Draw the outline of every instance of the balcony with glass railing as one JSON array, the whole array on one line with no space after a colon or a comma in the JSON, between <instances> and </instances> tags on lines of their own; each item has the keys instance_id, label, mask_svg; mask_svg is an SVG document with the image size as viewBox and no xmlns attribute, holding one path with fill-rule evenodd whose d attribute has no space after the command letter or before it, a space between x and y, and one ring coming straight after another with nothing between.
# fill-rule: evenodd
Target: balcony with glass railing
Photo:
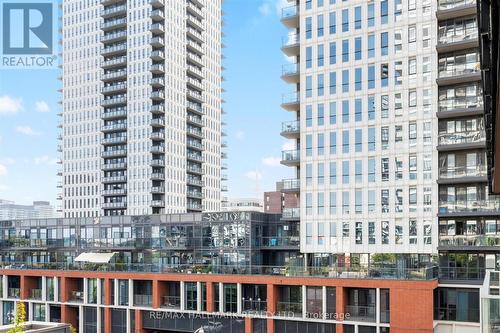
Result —
<instances>
[{"instance_id":1,"label":"balcony with glass railing","mask_svg":"<svg viewBox=\"0 0 500 333\"><path fill-rule=\"evenodd\" d=\"M453 96L449 98L445 99L439 99L439 112L446 112L458 110L479 109L483 107L483 95L478 95L476 96Z\"/></svg>"},{"instance_id":2,"label":"balcony with glass railing","mask_svg":"<svg viewBox=\"0 0 500 333\"><path fill-rule=\"evenodd\" d=\"M451 166L443 167L439 168L439 179L442 180L454 179L458 179L466 177L476 177L474 178L483 177L487 177L487 169L486 165L472 165L470 166L457 166L449 167Z\"/></svg>"},{"instance_id":3,"label":"balcony with glass railing","mask_svg":"<svg viewBox=\"0 0 500 333\"><path fill-rule=\"evenodd\" d=\"M355 321L371 322L375 322L376 320L376 307L374 306L349 305L346 305L345 309L345 313L349 313L349 319Z\"/></svg>"},{"instance_id":4,"label":"balcony with glass railing","mask_svg":"<svg viewBox=\"0 0 500 333\"><path fill-rule=\"evenodd\" d=\"M287 36L283 37L282 42L282 51L288 56L295 56L299 54L300 50L300 35L297 33L289 33Z\"/></svg>"},{"instance_id":5,"label":"balcony with glass railing","mask_svg":"<svg viewBox=\"0 0 500 333\"><path fill-rule=\"evenodd\" d=\"M447 84L453 84L472 81L480 79L480 74L479 53L475 51L472 52L451 54L440 58L438 62L438 84L442 85Z\"/></svg>"},{"instance_id":6,"label":"balcony with glass railing","mask_svg":"<svg viewBox=\"0 0 500 333\"><path fill-rule=\"evenodd\" d=\"M298 28L299 26L299 13L300 13L298 5L290 5L292 6L288 6L281 9L281 21L286 27L291 28Z\"/></svg>"},{"instance_id":7,"label":"balcony with glass railing","mask_svg":"<svg viewBox=\"0 0 500 333\"><path fill-rule=\"evenodd\" d=\"M463 132L447 133L438 133L438 145L440 146L461 145L476 144L485 142L485 132L481 130L474 131Z\"/></svg>"},{"instance_id":8,"label":"balcony with glass railing","mask_svg":"<svg viewBox=\"0 0 500 333\"><path fill-rule=\"evenodd\" d=\"M283 94L282 99L281 107L286 110L291 111L298 111L300 104L300 96L299 92L291 92L293 93Z\"/></svg>"},{"instance_id":9,"label":"balcony with glass railing","mask_svg":"<svg viewBox=\"0 0 500 333\"><path fill-rule=\"evenodd\" d=\"M303 315L303 311L302 302L288 302L278 301L276 305L277 305L277 316L283 316L301 318Z\"/></svg>"},{"instance_id":10,"label":"balcony with glass railing","mask_svg":"<svg viewBox=\"0 0 500 333\"><path fill-rule=\"evenodd\" d=\"M436 14L439 19L446 19L474 14L476 11L476 0L438 0L438 9Z\"/></svg>"},{"instance_id":11,"label":"balcony with glass railing","mask_svg":"<svg viewBox=\"0 0 500 333\"><path fill-rule=\"evenodd\" d=\"M299 136L300 132L300 123L297 119L293 121L283 122L282 125L281 136L288 138L295 138Z\"/></svg>"},{"instance_id":12,"label":"balcony with glass railing","mask_svg":"<svg viewBox=\"0 0 500 333\"><path fill-rule=\"evenodd\" d=\"M300 65L297 63L289 63L291 64L286 64L282 66L282 73L281 77L285 82L292 83L298 83L300 79Z\"/></svg>"},{"instance_id":13,"label":"balcony with glass railing","mask_svg":"<svg viewBox=\"0 0 500 333\"><path fill-rule=\"evenodd\" d=\"M284 208L282 212L282 218L285 219L299 219L300 217L300 208Z\"/></svg>"},{"instance_id":14,"label":"balcony with glass railing","mask_svg":"<svg viewBox=\"0 0 500 333\"><path fill-rule=\"evenodd\" d=\"M441 200L439 203L439 214L462 213L474 213L497 212L500 208L500 199L479 199L475 200L471 199L469 200L451 200L445 201Z\"/></svg>"},{"instance_id":15,"label":"balcony with glass railing","mask_svg":"<svg viewBox=\"0 0 500 333\"><path fill-rule=\"evenodd\" d=\"M300 191L300 179L285 179L283 180L282 181L283 191L291 191L293 192Z\"/></svg>"},{"instance_id":16,"label":"balcony with glass railing","mask_svg":"<svg viewBox=\"0 0 500 333\"><path fill-rule=\"evenodd\" d=\"M285 150L287 151L282 151L282 159L281 163L285 165L291 165L300 163L300 151L298 150Z\"/></svg>"},{"instance_id":17,"label":"balcony with glass railing","mask_svg":"<svg viewBox=\"0 0 500 333\"><path fill-rule=\"evenodd\" d=\"M454 30L446 30L450 27L440 27L440 30L438 34L438 50L443 51L452 50L452 48L448 48L446 47L452 44L461 44L466 46L458 47L455 49L471 47L477 45L478 41L478 35L477 26L471 26L473 27L458 31Z\"/></svg>"}]
</instances>

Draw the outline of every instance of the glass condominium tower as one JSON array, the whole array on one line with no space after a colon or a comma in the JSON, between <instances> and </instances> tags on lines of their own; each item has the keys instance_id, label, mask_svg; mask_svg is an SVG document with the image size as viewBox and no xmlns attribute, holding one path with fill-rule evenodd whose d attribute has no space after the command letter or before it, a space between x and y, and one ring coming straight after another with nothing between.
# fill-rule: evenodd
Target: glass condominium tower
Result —
<instances>
[{"instance_id":1,"label":"glass condominium tower","mask_svg":"<svg viewBox=\"0 0 500 333\"><path fill-rule=\"evenodd\" d=\"M284 124L282 134L294 142L295 149L283 152L282 163L295 168L300 190L301 251L310 255L309 265L322 262L325 254L340 262L348 255L359 255L361 261L369 255L384 253L401 254L412 261L426 259L437 252L437 136L438 122L435 114L437 102L436 1L416 1L307 0L295 2L283 10L282 23L291 30L283 41L282 50L292 63L284 66L282 78L293 86L292 92L283 96L282 107L293 114L294 120Z\"/></svg>"},{"instance_id":2,"label":"glass condominium tower","mask_svg":"<svg viewBox=\"0 0 500 333\"><path fill-rule=\"evenodd\" d=\"M62 4L62 114L60 143L61 161L61 208L65 217L72 217L193 212L220 210L221 194L221 169L223 164L222 137L222 0L186 0L180 1L158 0L65 0Z\"/></svg>"}]
</instances>

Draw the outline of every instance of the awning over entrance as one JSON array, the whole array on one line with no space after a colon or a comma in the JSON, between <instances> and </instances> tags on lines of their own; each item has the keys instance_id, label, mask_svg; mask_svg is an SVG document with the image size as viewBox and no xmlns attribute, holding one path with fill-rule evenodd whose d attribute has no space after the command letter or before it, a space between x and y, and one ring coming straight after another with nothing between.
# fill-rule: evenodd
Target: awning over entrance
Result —
<instances>
[{"instance_id":1,"label":"awning over entrance","mask_svg":"<svg viewBox=\"0 0 500 333\"><path fill-rule=\"evenodd\" d=\"M114 255L117 252L107 253L100 253L88 252L84 252L77 256L75 259L76 262L80 262L99 263L109 263L111 259Z\"/></svg>"}]
</instances>

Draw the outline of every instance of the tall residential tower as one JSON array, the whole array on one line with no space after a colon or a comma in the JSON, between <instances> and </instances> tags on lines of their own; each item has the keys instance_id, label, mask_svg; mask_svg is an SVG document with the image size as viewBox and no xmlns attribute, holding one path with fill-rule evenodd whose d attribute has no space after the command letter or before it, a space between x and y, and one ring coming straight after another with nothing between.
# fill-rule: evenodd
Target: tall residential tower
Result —
<instances>
[{"instance_id":1,"label":"tall residential tower","mask_svg":"<svg viewBox=\"0 0 500 333\"><path fill-rule=\"evenodd\" d=\"M222 18L221 1L190 0L182 1L157 0L139 1L113 0L69 0L62 3L62 58L62 130L60 150L62 154L61 185L62 209L66 217L136 214L148 214L220 210L221 193L222 141L222 87Z\"/></svg>"},{"instance_id":2,"label":"tall residential tower","mask_svg":"<svg viewBox=\"0 0 500 333\"><path fill-rule=\"evenodd\" d=\"M324 262L325 254L333 255L333 260L341 262L345 253L363 262L370 255L381 253L405 254L408 263L428 259L429 255L436 253L437 231L437 157L436 144L437 121L435 114L437 101L436 70L436 2L430 1L329 1L300 1L284 10L282 22L291 30L281 49L295 63L284 67L282 79L294 85L293 93L284 97L282 107L293 113L295 120L283 125L282 135L295 141L296 150L283 152L282 163L295 167L298 180L294 182L296 191L300 192L301 250L315 258L312 262Z\"/></svg>"}]
</instances>

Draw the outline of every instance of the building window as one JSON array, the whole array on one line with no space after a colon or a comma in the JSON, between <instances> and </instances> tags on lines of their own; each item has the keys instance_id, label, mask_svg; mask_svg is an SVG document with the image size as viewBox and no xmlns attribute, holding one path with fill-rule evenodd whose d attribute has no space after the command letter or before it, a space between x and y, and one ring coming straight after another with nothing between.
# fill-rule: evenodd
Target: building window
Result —
<instances>
[{"instance_id":1,"label":"building window","mask_svg":"<svg viewBox=\"0 0 500 333\"><path fill-rule=\"evenodd\" d=\"M336 132L330 132L330 154L332 155L336 154L336 149L337 143L336 136Z\"/></svg>"},{"instance_id":2,"label":"building window","mask_svg":"<svg viewBox=\"0 0 500 333\"><path fill-rule=\"evenodd\" d=\"M312 68L312 47L308 46L310 47L306 47L306 69Z\"/></svg>"},{"instance_id":3,"label":"building window","mask_svg":"<svg viewBox=\"0 0 500 333\"><path fill-rule=\"evenodd\" d=\"M331 42L329 45L329 61L330 65L336 64L336 44L335 42Z\"/></svg>"},{"instance_id":4,"label":"building window","mask_svg":"<svg viewBox=\"0 0 500 333\"><path fill-rule=\"evenodd\" d=\"M375 191L373 190L368 190L368 212L370 213L374 213L375 211Z\"/></svg>"},{"instance_id":5,"label":"building window","mask_svg":"<svg viewBox=\"0 0 500 333\"><path fill-rule=\"evenodd\" d=\"M342 161L342 183L345 184L349 184L349 161Z\"/></svg>"},{"instance_id":6,"label":"building window","mask_svg":"<svg viewBox=\"0 0 500 333\"><path fill-rule=\"evenodd\" d=\"M362 160L355 160L355 182L358 183L362 183L363 179L363 167Z\"/></svg>"},{"instance_id":7,"label":"building window","mask_svg":"<svg viewBox=\"0 0 500 333\"><path fill-rule=\"evenodd\" d=\"M329 77L330 84L329 88L329 92L331 96L332 95L336 94L336 89L337 85L336 80L337 82L336 72L330 72Z\"/></svg>"},{"instance_id":8,"label":"building window","mask_svg":"<svg viewBox=\"0 0 500 333\"><path fill-rule=\"evenodd\" d=\"M368 89L374 89L375 87L375 66L371 65L369 66L368 67Z\"/></svg>"},{"instance_id":9,"label":"building window","mask_svg":"<svg viewBox=\"0 0 500 333\"><path fill-rule=\"evenodd\" d=\"M355 91L361 91L362 89L362 69L360 68L356 68L355 71Z\"/></svg>"},{"instance_id":10,"label":"building window","mask_svg":"<svg viewBox=\"0 0 500 333\"><path fill-rule=\"evenodd\" d=\"M336 32L336 12L330 12L329 15L329 33L331 34L335 34Z\"/></svg>"},{"instance_id":11,"label":"building window","mask_svg":"<svg viewBox=\"0 0 500 333\"><path fill-rule=\"evenodd\" d=\"M317 46L317 59L318 67L320 67L324 66L324 46L325 45L321 44Z\"/></svg>"},{"instance_id":12,"label":"building window","mask_svg":"<svg viewBox=\"0 0 500 333\"><path fill-rule=\"evenodd\" d=\"M355 129L355 152L362 152L362 129Z\"/></svg>"},{"instance_id":13,"label":"building window","mask_svg":"<svg viewBox=\"0 0 500 333\"><path fill-rule=\"evenodd\" d=\"M312 111L312 107L311 105L307 105L306 108L306 127L311 127L312 125L313 118Z\"/></svg>"},{"instance_id":14,"label":"building window","mask_svg":"<svg viewBox=\"0 0 500 333\"><path fill-rule=\"evenodd\" d=\"M371 34L372 35L368 35L368 58L374 58L375 56L375 35Z\"/></svg>"},{"instance_id":15,"label":"building window","mask_svg":"<svg viewBox=\"0 0 500 333\"><path fill-rule=\"evenodd\" d=\"M349 70L342 70L342 92L345 93L349 92Z\"/></svg>"},{"instance_id":16,"label":"building window","mask_svg":"<svg viewBox=\"0 0 500 333\"><path fill-rule=\"evenodd\" d=\"M306 97L312 97L312 76L307 76L306 79Z\"/></svg>"},{"instance_id":17,"label":"building window","mask_svg":"<svg viewBox=\"0 0 500 333\"><path fill-rule=\"evenodd\" d=\"M372 3L371 3L367 5L368 11L368 17L367 24L368 22L368 27L374 27L375 23L375 5Z\"/></svg>"},{"instance_id":18,"label":"building window","mask_svg":"<svg viewBox=\"0 0 500 333\"><path fill-rule=\"evenodd\" d=\"M324 74L318 74L317 79L317 96L323 96L324 94Z\"/></svg>"},{"instance_id":19,"label":"building window","mask_svg":"<svg viewBox=\"0 0 500 333\"><path fill-rule=\"evenodd\" d=\"M324 104L321 103L317 105L317 122L318 126L323 126L324 124Z\"/></svg>"},{"instance_id":20,"label":"building window","mask_svg":"<svg viewBox=\"0 0 500 333\"><path fill-rule=\"evenodd\" d=\"M323 15L318 15L317 18L317 37L323 37L324 35L324 19Z\"/></svg>"},{"instance_id":21,"label":"building window","mask_svg":"<svg viewBox=\"0 0 500 333\"><path fill-rule=\"evenodd\" d=\"M376 139L375 128L373 127L369 127L368 130L368 151L375 151L376 145Z\"/></svg>"},{"instance_id":22,"label":"building window","mask_svg":"<svg viewBox=\"0 0 500 333\"><path fill-rule=\"evenodd\" d=\"M324 154L324 134L322 133L318 133L317 136L317 150L318 156L323 156Z\"/></svg>"},{"instance_id":23,"label":"building window","mask_svg":"<svg viewBox=\"0 0 500 333\"><path fill-rule=\"evenodd\" d=\"M343 9L342 12L342 32L348 32L349 30L349 14L348 9Z\"/></svg>"},{"instance_id":24,"label":"building window","mask_svg":"<svg viewBox=\"0 0 500 333\"><path fill-rule=\"evenodd\" d=\"M362 222L355 222L355 240L356 244L362 244Z\"/></svg>"},{"instance_id":25,"label":"building window","mask_svg":"<svg viewBox=\"0 0 500 333\"><path fill-rule=\"evenodd\" d=\"M335 185L337 182L337 171L336 162L330 162L329 167L330 185Z\"/></svg>"},{"instance_id":26,"label":"building window","mask_svg":"<svg viewBox=\"0 0 500 333\"><path fill-rule=\"evenodd\" d=\"M349 61L349 40L347 39L343 40L342 41L342 62L344 62L344 63Z\"/></svg>"},{"instance_id":27,"label":"building window","mask_svg":"<svg viewBox=\"0 0 500 333\"><path fill-rule=\"evenodd\" d=\"M361 60L362 58L362 41L361 37L356 37L355 40L355 60Z\"/></svg>"},{"instance_id":28,"label":"building window","mask_svg":"<svg viewBox=\"0 0 500 333\"><path fill-rule=\"evenodd\" d=\"M329 106L329 110L330 124L332 125L336 124L337 113L336 110L336 102L330 102Z\"/></svg>"},{"instance_id":29,"label":"building window","mask_svg":"<svg viewBox=\"0 0 500 333\"><path fill-rule=\"evenodd\" d=\"M388 0L382 0L380 6L381 14L380 12L381 18L381 24L387 24L388 22L388 11L389 13L388 4Z\"/></svg>"},{"instance_id":30,"label":"building window","mask_svg":"<svg viewBox=\"0 0 500 333\"><path fill-rule=\"evenodd\" d=\"M375 96L373 95L369 95L368 98L368 104L367 102L368 108L368 120L374 120L375 118Z\"/></svg>"},{"instance_id":31,"label":"building window","mask_svg":"<svg viewBox=\"0 0 500 333\"><path fill-rule=\"evenodd\" d=\"M349 100L343 100L342 103L342 122L344 123L348 123L349 121Z\"/></svg>"},{"instance_id":32,"label":"building window","mask_svg":"<svg viewBox=\"0 0 500 333\"><path fill-rule=\"evenodd\" d=\"M376 176L376 165L375 158L369 158L368 161L368 182L372 183L375 182Z\"/></svg>"},{"instance_id":33,"label":"building window","mask_svg":"<svg viewBox=\"0 0 500 333\"><path fill-rule=\"evenodd\" d=\"M311 155L312 157L312 134L307 134L306 137L306 156L310 157Z\"/></svg>"},{"instance_id":34,"label":"building window","mask_svg":"<svg viewBox=\"0 0 500 333\"><path fill-rule=\"evenodd\" d=\"M332 215L336 214L336 200L337 200L336 196L336 192L330 192L330 199L329 204L330 202L330 206L329 210L331 216ZM333 234L329 235L332 236L332 235Z\"/></svg>"},{"instance_id":35,"label":"building window","mask_svg":"<svg viewBox=\"0 0 500 333\"><path fill-rule=\"evenodd\" d=\"M388 34L387 32L383 32L382 34L381 32L381 56L387 56L389 52L388 53L389 45L389 40Z\"/></svg>"},{"instance_id":36,"label":"building window","mask_svg":"<svg viewBox=\"0 0 500 333\"><path fill-rule=\"evenodd\" d=\"M349 130L343 130L342 133L342 150L343 154L348 154L349 152Z\"/></svg>"},{"instance_id":37,"label":"building window","mask_svg":"<svg viewBox=\"0 0 500 333\"><path fill-rule=\"evenodd\" d=\"M322 163L318 163L318 185L323 185L325 182L325 165Z\"/></svg>"},{"instance_id":38,"label":"building window","mask_svg":"<svg viewBox=\"0 0 500 333\"><path fill-rule=\"evenodd\" d=\"M312 37L312 17L306 17L306 39L311 39Z\"/></svg>"}]
</instances>

